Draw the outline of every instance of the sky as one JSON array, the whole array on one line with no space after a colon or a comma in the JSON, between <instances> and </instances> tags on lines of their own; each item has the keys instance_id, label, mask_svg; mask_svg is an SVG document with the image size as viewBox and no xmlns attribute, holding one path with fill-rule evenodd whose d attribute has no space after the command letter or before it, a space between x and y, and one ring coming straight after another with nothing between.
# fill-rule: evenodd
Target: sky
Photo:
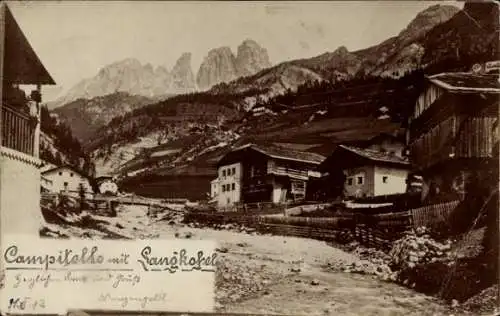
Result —
<instances>
[{"instance_id":1,"label":"sky","mask_svg":"<svg viewBox=\"0 0 500 316\"><path fill-rule=\"evenodd\" d=\"M92 77L105 65L128 58L136 58L143 64L150 63L155 67L161 65L171 69L183 52L192 52L192 68L195 75L208 50L227 45L236 53L237 46L247 38L253 39L266 49L273 64L292 59L313 57L345 45L349 51L369 47L399 33L421 11L437 3L464 7L462 2L401 1L345 2L336 1L308 2L263 2L199 2L149 1L30 1L12 2L8 5L30 43L59 86L66 90L85 78Z\"/></svg>"}]
</instances>

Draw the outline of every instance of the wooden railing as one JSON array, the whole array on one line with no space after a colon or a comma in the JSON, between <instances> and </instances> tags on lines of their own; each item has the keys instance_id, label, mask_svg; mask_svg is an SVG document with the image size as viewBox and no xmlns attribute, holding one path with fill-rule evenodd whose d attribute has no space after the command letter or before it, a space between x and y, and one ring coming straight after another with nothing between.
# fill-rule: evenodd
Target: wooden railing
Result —
<instances>
[{"instance_id":1,"label":"wooden railing","mask_svg":"<svg viewBox=\"0 0 500 316\"><path fill-rule=\"evenodd\" d=\"M308 174L307 170L301 170L283 167L277 166L273 166L275 167L269 167L268 169L268 173L271 174L279 175L296 177L297 178L307 180L308 178Z\"/></svg>"},{"instance_id":2,"label":"wooden railing","mask_svg":"<svg viewBox=\"0 0 500 316\"><path fill-rule=\"evenodd\" d=\"M33 124L29 115L20 112L4 104L0 107L2 108L2 119L1 123L2 129L2 146L10 148L30 155L34 155L34 144L35 124Z\"/></svg>"}]
</instances>

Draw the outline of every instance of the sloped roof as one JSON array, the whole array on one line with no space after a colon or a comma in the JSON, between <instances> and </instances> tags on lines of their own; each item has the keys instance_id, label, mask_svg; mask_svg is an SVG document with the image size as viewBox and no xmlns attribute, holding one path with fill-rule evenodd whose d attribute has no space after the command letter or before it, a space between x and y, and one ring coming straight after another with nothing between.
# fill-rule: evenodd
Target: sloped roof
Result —
<instances>
[{"instance_id":1,"label":"sloped roof","mask_svg":"<svg viewBox=\"0 0 500 316\"><path fill-rule=\"evenodd\" d=\"M86 176L80 172L70 166L66 165L61 165L63 166L57 166L48 170L42 172L42 176L43 175L54 172L55 171L63 169L66 169L78 174L83 177L88 179L89 177Z\"/></svg>"},{"instance_id":2,"label":"sloped roof","mask_svg":"<svg viewBox=\"0 0 500 316\"><path fill-rule=\"evenodd\" d=\"M443 73L430 76L428 78L431 82L451 92L473 92L496 93L496 94L500 93L500 87L499 76L494 74L479 74L460 72L455 73Z\"/></svg>"},{"instance_id":3,"label":"sloped roof","mask_svg":"<svg viewBox=\"0 0 500 316\"><path fill-rule=\"evenodd\" d=\"M297 161L309 163L314 164L320 164L324 161L326 157L315 153L294 150L286 148L270 145L252 144L250 143L232 150L234 151L238 151L246 148L250 148L270 157L278 159Z\"/></svg>"},{"instance_id":4,"label":"sloped roof","mask_svg":"<svg viewBox=\"0 0 500 316\"><path fill-rule=\"evenodd\" d=\"M7 4L4 2L0 4L0 28L3 32L0 39L3 40L3 52L1 51L2 45L0 45L0 57L2 53L4 58L3 69L3 80L8 83L25 84L33 84L54 85L55 83L53 79L44 66L26 38L12 14Z\"/></svg>"},{"instance_id":5,"label":"sloped roof","mask_svg":"<svg viewBox=\"0 0 500 316\"><path fill-rule=\"evenodd\" d=\"M339 145L339 147L349 151L357 155L370 160L378 162L382 162L399 164L404 165L409 165L409 161L407 159L400 157L396 155L392 155L389 153L372 150L359 148L357 147L343 145Z\"/></svg>"}]
</instances>

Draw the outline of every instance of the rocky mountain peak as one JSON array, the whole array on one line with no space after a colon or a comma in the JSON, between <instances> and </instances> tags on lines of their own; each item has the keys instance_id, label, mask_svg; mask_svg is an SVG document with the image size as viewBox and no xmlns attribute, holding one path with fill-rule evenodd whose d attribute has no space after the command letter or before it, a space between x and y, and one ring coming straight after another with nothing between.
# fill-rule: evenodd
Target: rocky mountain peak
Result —
<instances>
[{"instance_id":1,"label":"rocky mountain peak","mask_svg":"<svg viewBox=\"0 0 500 316\"><path fill-rule=\"evenodd\" d=\"M238 47L236 57L233 53L230 48L225 46L210 50L204 59L197 74L197 81L199 89L206 89L222 82L228 82L240 77L252 75L262 70L271 66L268 55L267 50L259 45L256 41L249 39L245 39Z\"/></svg>"},{"instance_id":2,"label":"rocky mountain peak","mask_svg":"<svg viewBox=\"0 0 500 316\"><path fill-rule=\"evenodd\" d=\"M235 58L229 47L220 47L215 49L210 50L200 66L197 76L197 84L200 89L205 89L222 82L228 82L236 78L237 78L237 72L235 64Z\"/></svg>"},{"instance_id":3,"label":"rocky mountain peak","mask_svg":"<svg viewBox=\"0 0 500 316\"><path fill-rule=\"evenodd\" d=\"M447 21L460 11L457 7L450 5L443 5L437 4L432 6L431 6L417 14L417 15L408 25L405 29L400 32L399 37L403 39L406 42L415 40L422 35L437 25L441 24Z\"/></svg>"},{"instance_id":4,"label":"rocky mountain peak","mask_svg":"<svg viewBox=\"0 0 500 316\"><path fill-rule=\"evenodd\" d=\"M142 68L141 64L137 59L133 58L128 58L123 60L112 63L105 66L100 69L98 75L99 76L104 77L113 76L117 73L124 70L131 69L136 70Z\"/></svg>"},{"instance_id":5,"label":"rocky mountain peak","mask_svg":"<svg viewBox=\"0 0 500 316\"><path fill-rule=\"evenodd\" d=\"M173 69L180 68L191 67L191 62L192 54L188 52L184 52L179 58L176 62L176 63Z\"/></svg>"},{"instance_id":6,"label":"rocky mountain peak","mask_svg":"<svg viewBox=\"0 0 500 316\"><path fill-rule=\"evenodd\" d=\"M172 79L172 88L174 93L193 92L196 88L194 76L191 66L191 60L192 54L185 51L180 57L173 68L171 73Z\"/></svg>"},{"instance_id":7,"label":"rocky mountain peak","mask_svg":"<svg viewBox=\"0 0 500 316\"><path fill-rule=\"evenodd\" d=\"M221 56L233 56L233 54L230 48L226 46L221 47L212 49L208 52L208 54L207 58L215 58Z\"/></svg>"},{"instance_id":8,"label":"rocky mountain peak","mask_svg":"<svg viewBox=\"0 0 500 316\"><path fill-rule=\"evenodd\" d=\"M236 59L236 67L238 72L238 76L247 76L252 75L266 68L271 67L267 50L259 45L256 41L249 39L245 39L238 47Z\"/></svg>"},{"instance_id":9,"label":"rocky mountain peak","mask_svg":"<svg viewBox=\"0 0 500 316\"><path fill-rule=\"evenodd\" d=\"M349 54L349 53L348 49L345 46L341 46L337 48L333 53L337 55L343 56Z\"/></svg>"}]
</instances>

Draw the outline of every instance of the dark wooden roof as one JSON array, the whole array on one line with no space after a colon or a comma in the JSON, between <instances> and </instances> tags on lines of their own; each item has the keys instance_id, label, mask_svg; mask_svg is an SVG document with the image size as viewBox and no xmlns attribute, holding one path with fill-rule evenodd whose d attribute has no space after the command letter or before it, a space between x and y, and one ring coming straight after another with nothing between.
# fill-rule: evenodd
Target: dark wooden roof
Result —
<instances>
[{"instance_id":1,"label":"dark wooden roof","mask_svg":"<svg viewBox=\"0 0 500 316\"><path fill-rule=\"evenodd\" d=\"M500 94L500 87L499 76L494 74L484 74L464 73L455 73L442 73L427 77L431 82L451 92L476 92L493 93Z\"/></svg>"},{"instance_id":2,"label":"dark wooden roof","mask_svg":"<svg viewBox=\"0 0 500 316\"><path fill-rule=\"evenodd\" d=\"M344 145L339 145L334 151L320 166L320 170L326 171L332 168L337 169L348 169L368 165L380 165L391 166L399 168L409 168L410 164L407 159L390 153Z\"/></svg>"},{"instance_id":3,"label":"dark wooden roof","mask_svg":"<svg viewBox=\"0 0 500 316\"><path fill-rule=\"evenodd\" d=\"M268 157L284 160L294 161L318 165L325 160L325 157L319 154L310 152L294 150L274 145L255 144L251 143L238 147L232 150L224 156L221 159L218 164L219 166L225 159L230 154L239 152L248 149L252 150Z\"/></svg>"},{"instance_id":4,"label":"dark wooden roof","mask_svg":"<svg viewBox=\"0 0 500 316\"><path fill-rule=\"evenodd\" d=\"M44 66L26 38L5 2L0 5L0 21L3 25L0 26L0 30L4 33L0 34L1 38L4 42L3 48L3 52L1 52L2 46L0 44L0 51L3 55L4 59L3 68L3 80L8 83L25 84L31 84L54 85L55 83L53 79Z\"/></svg>"},{"instance_id":5,"label":"dark wooden roof","mask_svg":"<svg viewBox=\"0 0 500 316\"><path fill-rule=\"evenodd\" d=\"M350 146L340 145L340 147L353 153L364 158L374 161L381 162L386 162L406 165L410 165L408 160L393 154L366 149L359 148Z\"/></svg>"}]
</instances>

